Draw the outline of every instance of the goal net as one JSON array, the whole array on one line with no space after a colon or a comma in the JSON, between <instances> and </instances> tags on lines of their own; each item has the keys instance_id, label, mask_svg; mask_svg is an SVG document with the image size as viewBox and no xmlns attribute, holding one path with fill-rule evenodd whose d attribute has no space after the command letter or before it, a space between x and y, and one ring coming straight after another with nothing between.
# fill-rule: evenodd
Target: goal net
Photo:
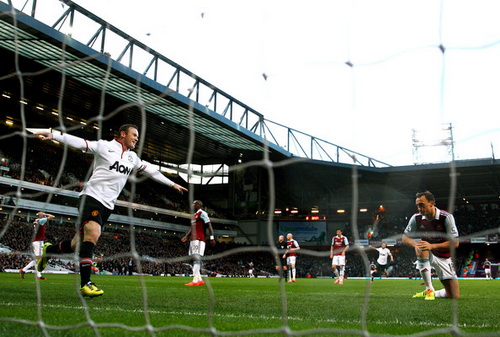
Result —
<instances>
[{"instance_id":1,"label":"goal net","mask_svg":"<svg viewBox=\"0 0 500 337\"><path fill-rule=\"evenodd\" d=\"M498 238L500 213L498 169L495 152L500 140L497 92L499 41L496 3L366 1L293 3L258 3L237 5L229 1L184 4L120 1L96 2L0 0L0 109L1 113L0 152L0 274L1 284L0 335L82 336L309 335L498 335L500 325L494 317L495 304L485 304L493 287L478 280L494 279L498 268ZM138 125L139 138L134 152L188 193L179 193L133 171L108 220L102 224L92 260L92 278L106 293L93 300L80 295L79 253L54 254L42 274L38 273L33 241L56 243L76 237L76 251L80 249L81 200L78 195L95 170L94 157L55 140L43 141L34 133L70 134L89 141L117 139L120 124ZM435 193L437 207L452 214L460 236L442 230L441 239L461 244L450 248L463 297L459 299L436 298L432 303L411 296L424 288L414 247L402 243L402 235L416 211L415 194L427 190ZM191 228L195 200L201 200L214 228L215 246L208 237L201 263L202 286L187 287L198 262L188 254L189 243L182 239ZM339 228L348 241L345 266L332 268L333 242ZM40 239L39 211L52 215ZM288 262L294 238L300 247L295 262ZM392 254L386 263L379 262L383 243ZM444 276L432 272L437 294ZM277 243L279 235L285 236L285 250ZM128 171L117 162L115 171Z\"/></svg>"}]
</instances>

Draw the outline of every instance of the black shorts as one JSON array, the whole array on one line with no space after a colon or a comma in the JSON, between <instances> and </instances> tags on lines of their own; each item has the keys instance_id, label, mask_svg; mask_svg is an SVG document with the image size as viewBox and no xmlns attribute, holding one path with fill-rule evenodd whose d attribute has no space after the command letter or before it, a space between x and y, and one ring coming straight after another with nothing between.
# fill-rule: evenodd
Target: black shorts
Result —
<instances>
[{"instance_id":1,"label":"black shorts","mask_svg":"<svg viewBox=\"0 0 500 337\"><path fill-rule=\"evenodd\" d=\"M382 272L381 273L385 272L388 266L389 265L385 265L379 264L377 262L377 268L378 272Z\"/></svg>"},{"instance_id":2,"label":"black shorts","mask_svg":"<svg viewBox=\"0 0 500 337\"><path fill-rule=\"evenodd\" d=\"M83 202L80 213L81 217L81 221L80 232L83 232L83 228L88 221L93 221L98 223L102 227L108 219L111 214L111 210L107 208L94 198L86 195L80 197L81 202Z\"/></svg>"}]
</instances>

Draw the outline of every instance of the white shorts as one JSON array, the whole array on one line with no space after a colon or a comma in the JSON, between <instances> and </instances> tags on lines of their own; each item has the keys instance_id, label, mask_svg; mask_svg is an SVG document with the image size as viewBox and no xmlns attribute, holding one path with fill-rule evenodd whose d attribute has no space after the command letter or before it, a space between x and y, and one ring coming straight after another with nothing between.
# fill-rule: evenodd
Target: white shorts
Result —
<instances>
[{"instance_id":1,"label":"white shorts","mask_svg":"<svg viewBox=\"0 0 500 337\"><path fill-rule=\"evenodd\" d=\"M491 273L491 269L487 268L489 269L484 269L485 273L489 274L488 273L490 274Z\"/></svg>"},{"instance_id":2,"label":"white shorts","mask_svg":"<svg viewBox=\"0 0 500 337\"><path fill-rule=\"evenodd\" d=\"M42 256L43 252L43 249L44 241L34 241L33 243L32 241L33 254L37 257L38 257Z\"/></svg>"},{"instance_id":3,"label":"white shorts","mask_svg":"<svg viewBox=\"0 0 500 337\"><path fill-rule=\"evenodd\" d=\"M204 256L205 247L206 243L204 241L198 240L192 240L194 241L190 241L189 251L189 255L197 255Z\"/></svg>"},{"instance_id":4,"label":"white shorts","mask_svg":"<svg viewBox=\"0 0 500 337\"><path fill-rule=\"evenodd\" d=\"M288 256L287 259L287 265L295 265L296 263L296 256Z\"/></svg>"},{"instance_id":5,"label":"white shorts","mask_svg":"<svg viewBox=\"0 0 500 337\"><path fill-rule=\"evenodd\" d=\"M344 256L340 255L334 255L332 261L332 267L333 265L344 266L345 264L345 254Z\"/></svg>"},{"instance_id":6,"label":"white shorts","mask_svg":"<svg viewBox=\"0 0 500 337\"><path fill-rule=\"evenodd\" d=\"M434 268L438 276L439 280L457 279L457 277L452 259L450 258L441 258L436 256L431 253L430 256L430 263Z\"/></svg>"}]
</instances>

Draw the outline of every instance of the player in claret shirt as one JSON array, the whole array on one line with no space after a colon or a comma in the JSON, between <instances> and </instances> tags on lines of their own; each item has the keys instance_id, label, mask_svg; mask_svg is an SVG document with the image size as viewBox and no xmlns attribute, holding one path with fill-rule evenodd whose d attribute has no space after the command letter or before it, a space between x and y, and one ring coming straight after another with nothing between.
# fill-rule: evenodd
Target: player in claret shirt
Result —
<instances>
[{"instance_id":1,"label":"player in claret shirt","mask_svg":"<svg viewBox=\"0 0 500 337\"><path fill-rule=\"evenodd\" d=\"M349 247L349 243L347 237L343 236L341 229L338 229L336 233L337 235L332 238L331 248L330 253L330 257L332 260L332 266L336 278L333 284L343 284L344 280L345 266L346 262L346 258L345 254ZM336 267L339 266L340 272Z\"/></svg>"},{"instance_id":2,"label":"player in claret shirt","mask_svg":"<svg viewBox=\"0 0 500 337\"><path fill-rule=\"evenodd\" d=\"M451 255L451 248L459 246L458 232L453 215L443 210L438 209L435 205L435 197L430 191L416 193L416 204L418 212L411 217L402 237L402 242L415 248L418 261L417 266L419 270L426 287L424 291L418 293L413 296L415 298L423 298L426 300L433 300L437 297L451 298L458 299L460 295L459 289L459 285ZM431 266L435 268L437 274L441 282L445 288L437 291L433 287L431 276ZM420 238L419 242L413 239Z\"/></svg>"},{"instance_id":3,"label":"player in claret shirt","mask_svg":"<svg viewBox=\"0 0 500 337\"><path fill-rule=\"evenodd\" d=\"M184 286L199 286L204 285L201 275L201 257L204 256L206 242L206 230L209 229L210 241L211 246L215 246L216 242L215 241L214 232L209 218L207 212L202 209L203 203L199 200L194 200L193 205L195 212L192 217L190 230L186 234L181 240L182 242L186 242L189 237L190 242L188 254L193 257L193 280Z\"/></svg>"},{"instance_id":4,"label":"player in claret shirt","mask_svg":"<svg viewBox=\"0 0 500 337\"><path fill-rule=\"evenodd\" d=\"M370 271L371 283L373 283L375 275L376 272L377 274L377 268L376 264L372 261L370 261L370 263L369 267Z\"/></svg>"},{"instance_id":5,"label":"player in claret shirt","mask_svg":"<svg viewBox=\"0 0 500 337\"><path fill-rule=\"evenodd\" d=\"M81 292L83 296L92 297L100 296L105 292L90 281L91 273L93 252L101 233L101 227L108 219L120 194L132 172L142 172L154 180L175 189L181 193L188 190L167 178L161 172L153 168L151 164L141 160L133 150L139 139L138 127L131 124L126 124L120 127L118 137L110 141L101 140L91 141L67 134L58 134L45 131L34 132L34 135L39 137L43 140L54 140L71 147L94 155L93 170L91 177L85 184L80 196L82 206L80 215L81 219L80 233L74 236L72 240L64 240L57 244L45 243L43 247L43 255L37 267L39 271L43 271L51 254L70 253L75 251L79 239L79 261L81 284Z\"/></svg>"},{"instance_id":6,"label":"player in claret shirt","mask_svg":"<svg viewBox=\"0 0 500 337\"><path fill-rule=\"evenodd\" d=\"M483 264L483 267L485 272L485 276L487 280L492 280L491 267L491 263L488 258L486 258Z\"/></svg>"},{"instance_id":7,"label":"player in claret shirt","mask_svg":"<svg viewBox=\"0 0 500 337\"><path fill-rule=\"evenodd\" d=\"M36 269L36 265L40 260L42 256L43 247L45 239L45 236L48 220L52 220L56 216L46 213L40 211L36 214L38 218L35 219L33 223L34 227L35 235L33 239L32 246L33 253L35 257L30 263L20 270L20 274L23 279L25 274L31 267L35 267L36 276L40 280L45 280L45 277L42 276L41 272Z\"/></svg>"},{"instance_id":8,"label":"player in claret shirt","mask_svg":"<svg viewBox=\"0 0 500 337\"><path fill-rule=\"evenodd\" d=\"M287 237L287 249L283 257L284 259L286 256L288 268L288 281L286 282L295 282L296 280L296 258L297 254L296 251L301 249L297 241L293 239L293 234L288 232Z\"/></svg>"}]
</instances>

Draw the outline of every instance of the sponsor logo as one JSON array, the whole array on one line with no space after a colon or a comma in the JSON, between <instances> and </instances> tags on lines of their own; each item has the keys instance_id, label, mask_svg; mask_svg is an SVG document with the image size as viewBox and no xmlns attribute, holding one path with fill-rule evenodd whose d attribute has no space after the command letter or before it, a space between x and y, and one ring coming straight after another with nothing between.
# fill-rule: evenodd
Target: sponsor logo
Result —
<instances>
[{"instance_id":1,"label":"sponsor logo","mask_svg":"<svg viewBox=\"0 0 500 337\"><path fill-rule=\"evenodd\" d=\"M115 170L115 171L126 175L130 175L132 169L126 166L122 165L117 161L115 161L115 162L111 167L110 165L109 170Z\"/></svg>"}]
</instances>

